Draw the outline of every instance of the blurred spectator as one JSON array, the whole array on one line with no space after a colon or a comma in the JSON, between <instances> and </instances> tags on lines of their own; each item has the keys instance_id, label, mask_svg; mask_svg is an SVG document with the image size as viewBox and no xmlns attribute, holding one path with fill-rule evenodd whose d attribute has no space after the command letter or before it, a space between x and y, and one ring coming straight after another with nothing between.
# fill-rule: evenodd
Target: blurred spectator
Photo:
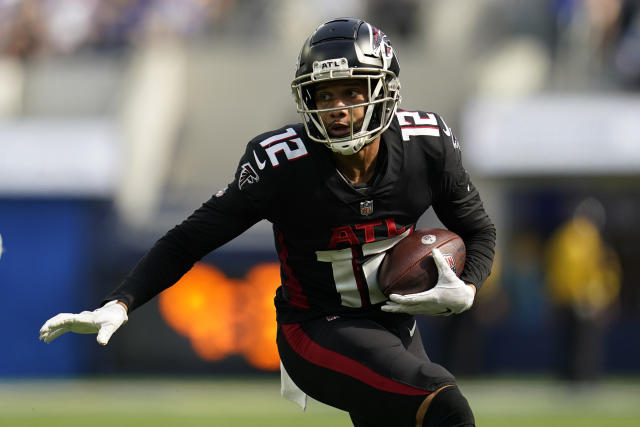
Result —
<instances>
[{"instance_id":1,"label":"blurred spectator","mask_svg":"<svg viewBox=\"0 0 640 427\"><path fill-rule=\"evenodd\" d=\"M145 15L154 4L154 0L111 0L100 2L95 14L93 25L93 30L87 42L92 48L100 50L117 50L128 47L139 37L144 19Z\"/></svg>"},{"instance_id":2,"label":"blurred spectator","mask_svg":"<svg viewBox=\"0 0 640 427\"><path fill-rule=\"evenodd\" d=\"M145 25L145 33L152 36L157 35L172 35L184 39L196 37L203 32L207 25L225 20L235 4L237 0L155 0L154 4L147 14Z\"/></svg>"},{"instance_id":3,"label":"blurred spectator","mask_svg":"<svg viewBox=\"0 0 640 427\"><path fill-rule=\"evenodd\" d=\"M624 85L628 85L636 89L640 89L640 2L636 1L625 1L622 7L619 22L619 32L617 37L617 41L613 55L613 65L619 79Z\"/></svg>"},{"instance_id":4,"label":"blurred spectator","mask_svg":"<svg viewBox=\"0 0 640 427\"><path fill-rule=\"evenodd\" d=\"M601 233L605 220L605 210L597 199L589 198L580 203L576 209L573 217L559 227L551 236L546 249L547 284L551 303L554 305L558 330L558 347L561 352L560 373L563 378L576 381L596 379L601 368L603 348L603 339L606 329L608 312L618 299L621 283L621 267L617 254L605 244Z\"/></svg>"},{"instance_id":5,"label":"blurred spectator","mask_svg":"<svg viewBox=\"0 0 640 427\"><path fill-rule=\"evenodd\" d=\"M0 49L5 55L25 59L39 53L60 54L74 53L85 48L101 51L118 51L129 48L149 36L168 35L184 38L195 37L211 26L228 31L235 30L241 20L245 23L240 32L250 27L259 32L271 23L262 17L269 6L267 1L255 2L235 0L19 0L0 0ZM231 16L235 17L228 26Z\"/></svg>"},{"instance_id":6,"label":"blurred spectator","mask_svg":"<svg viewBox=\"0 0 640 427\"><path fill-rule=\"evenodd\" d=\"M46 19L47 42L52 52L60 54L73 53L85 42L91 30L93 16L98 4L98 0L48 0L40 3L40 7Z\"/></svg>"},{"instance_id":7,"label":"blurred spectator","mask_svg":"<svg viewBox=\"0 0 640 427\"><path fill-rule=\"evenodd\" d=\"M2 5L2 19L4 25L0 25L0 40L2 40L2 54L25 60L41 52L46 48L47 44L46 23L45 25L44 14L39 0L21 0Z\"/></svg>"},{"instance_id":8,"label":"blurred spectator","mask_svg":"<svg viewBox=\"0 0 640 427\"><path fill-rule=\"evenodd\" d=\"M640 6L638 0L554 0L552 10L557 24L557 60L566 62L567 71L571 77L573 71L580 69L581 74L593 75L596 81L612 81L616 84L633 85L640 83L640 53ZM595 80L589 79L591 83Z\"/></svg>"}]
</instances>

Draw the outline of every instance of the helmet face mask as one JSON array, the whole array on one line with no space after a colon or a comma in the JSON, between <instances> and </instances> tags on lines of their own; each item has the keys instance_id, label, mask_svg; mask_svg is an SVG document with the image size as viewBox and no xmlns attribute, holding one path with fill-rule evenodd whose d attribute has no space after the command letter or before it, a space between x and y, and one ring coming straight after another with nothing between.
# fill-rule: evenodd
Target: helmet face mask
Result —
<instances>
[{"instance_id":1,"label":"helmet face mask","mask_svg":"<svg viewBox=\"0 0 640 427\"><path fill-rule=\"evenodd\" d=\"M399 92L400 84L398 80L399 68L396 57L386 36L380 31L366 22L357 19L343 18L321 25L305 43L299 56L295 78L292 83L292 90L307 133L312 140L326 145L335 152L345 155L357 153L363 147L377 138L390 124L400 98ZM331 108L317 109L315 102L315 86L319 83L328 83L347 79L363 79L366 83L365 103ZM331 137L320 115L337 110L350 110L350 130L345 136ZM357 108L364 108L364 117L361 124L355 124L353 111Z\"/></svg>"}]
</instances>

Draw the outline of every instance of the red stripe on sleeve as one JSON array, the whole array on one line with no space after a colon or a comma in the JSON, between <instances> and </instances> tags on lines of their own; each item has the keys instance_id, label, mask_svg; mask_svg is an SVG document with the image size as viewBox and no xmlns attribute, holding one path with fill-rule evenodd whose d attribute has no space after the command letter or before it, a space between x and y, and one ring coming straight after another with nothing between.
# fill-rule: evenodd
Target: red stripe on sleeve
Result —
<instances>
[{"instance_id":1,"label":"red stripe on sleeve","mask_svg":"<svg viewBox=\"0 0 640 427\"><path fill-rule=\"evenodd\" d=\"M284 238L281 232L278 232L277 236L278 246L278 255L285 274L284 283L288 290L291 305L300 309L309 309L310 307L307 296L303 294L301 284L291 269L287 262L288 250L284 242Z\"/></svg>"}]
</instances>

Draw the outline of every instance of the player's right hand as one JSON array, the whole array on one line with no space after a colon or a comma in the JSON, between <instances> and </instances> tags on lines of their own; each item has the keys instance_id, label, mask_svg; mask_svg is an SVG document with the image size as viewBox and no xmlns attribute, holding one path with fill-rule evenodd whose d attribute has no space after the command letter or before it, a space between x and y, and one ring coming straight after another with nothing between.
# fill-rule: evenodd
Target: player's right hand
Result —
<instances>
[{"instance_id":1,"label":"player's right hand","mask_svg":"<svg viewBox=\"0 0 640 427\"><path fill-rule=\"evenodd\" d=\"M97 333L97 342L102 345L106 345L113 334L118 328L128 320L127 311L123 305L114 300L107 303L103 306L93 311L84 311L78 314L66 313L61 313L46 321L40 330L40 339L48 343L63 334L70 331L75 333L84 334L90 334Z\"/></svg>"},{"instance_id":2,"label":"player's right hand","mask_svg":"<svg viewBox=\"0 0 640 427\"><path fill-rule=\"evenodd\" d=\"M380 308L384 311L391 312L402 312L410 314L441 315L447 316L453 314L457 314L469 309L473 303L475 295L475 288L465 283L457 276L438 249L434 248L432 252L433 258L439 273L439 278L435 286L431 289L418 293L405 295L391 294L387 303Z\"/></svg>"}]
</instances>

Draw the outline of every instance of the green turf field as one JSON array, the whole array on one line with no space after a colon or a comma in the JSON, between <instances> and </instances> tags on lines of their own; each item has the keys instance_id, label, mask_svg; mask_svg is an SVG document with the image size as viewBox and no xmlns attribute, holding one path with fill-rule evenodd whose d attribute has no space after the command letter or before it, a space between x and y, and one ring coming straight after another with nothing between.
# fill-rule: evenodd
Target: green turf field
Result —
<instances>
[{"instance_id":1,"label":"green turf field","mask_svg":"<svg viewBox=\"0 0 640 427\"><path fill-rule=\"evenodd\" d=\"M178 426L182 427L203 426L241 427L248 426L282 427L297 426L350 426L347 415L312 400L304 413L295 405L279 397L279 385L276 379L250 380L209 379L203 380L150 379L132 379L120 378L115 380L94 379L72 380L0 381L0 426L7 427L75 427ZM461 379L460 383L476 414L478 425L486 427L540 427L640 426L640 380L628 380L606 381L594 386L572 387L544 379L474 380Z\"/></svg>"}]
</instances>

